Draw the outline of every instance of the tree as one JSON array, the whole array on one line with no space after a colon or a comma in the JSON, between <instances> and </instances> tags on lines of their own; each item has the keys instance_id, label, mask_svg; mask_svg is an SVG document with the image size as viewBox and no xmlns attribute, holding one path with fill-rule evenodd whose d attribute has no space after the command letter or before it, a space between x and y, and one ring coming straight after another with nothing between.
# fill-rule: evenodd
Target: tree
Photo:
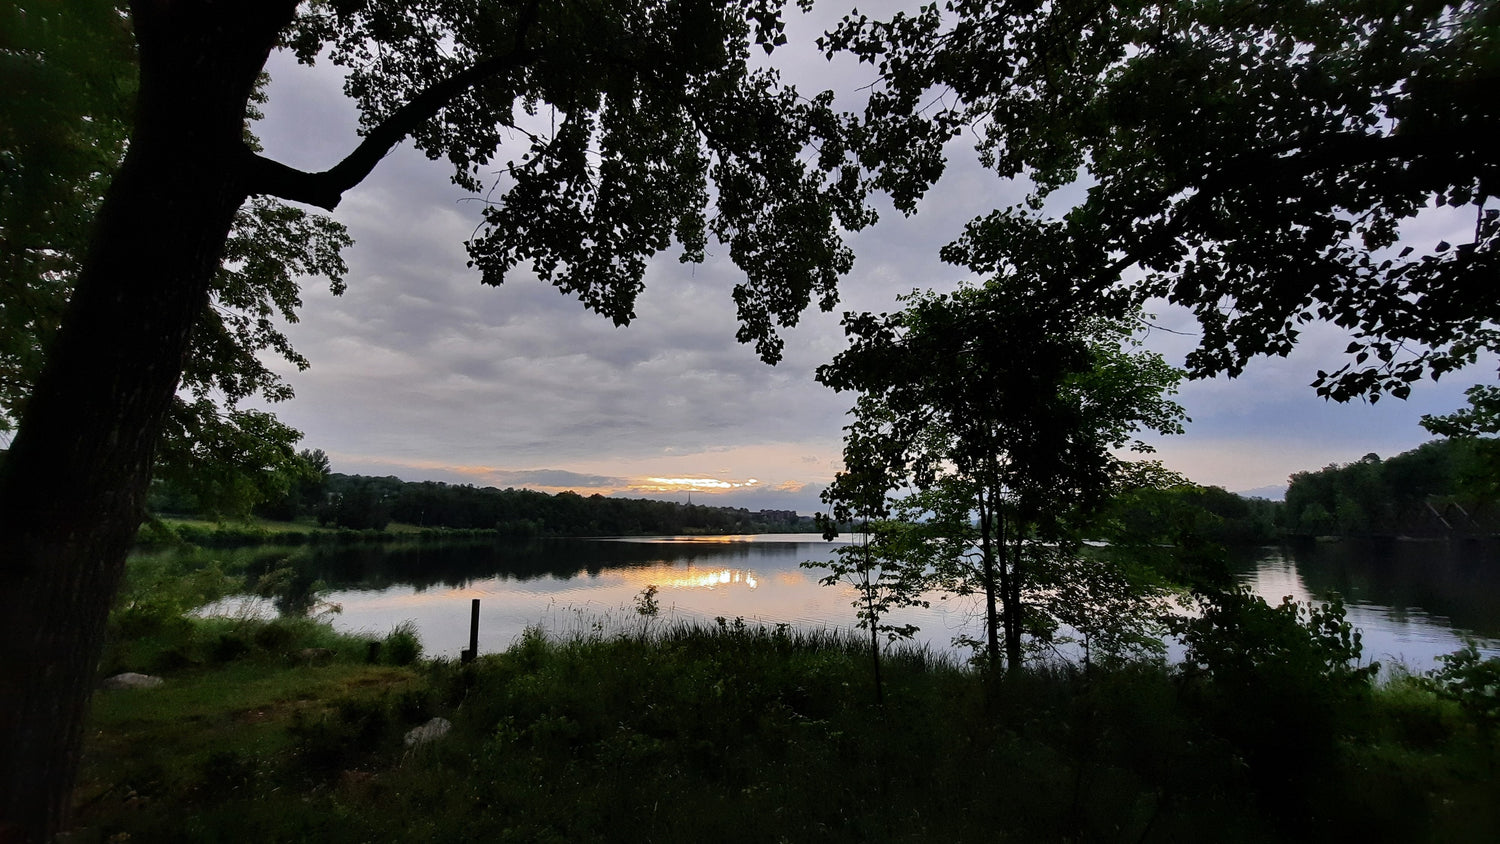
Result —
<instances>
[{"instance_id":1,"label":"tree","mask_svg":"<svg viewBox=\"0 0 1500 844\"><path fill-rule=\"evenodd\" d=\"M1161 470L1158 464L1144 464L1152 467L1146 476L1122 484L1120 490L1090 529L1092 538L1108 540L1110 545L1147 553L1169 546L1200 543L1227 545L1261 545L1276 542L1283 504L1263 499L1248 499L1218 487L1203 487Z\"/></svg>"},{"instance_id":2,"label":"tree","mask_svg":"<svg viewBox=\"0 0 1500 844\"><path fill-rule=\"evenodd\" d=\"M883 408L867 407L863 413L856 413L856 423L847 427L844 452L845 468L820 495L830 512L816 515L825 539L837 539L840 525L851 524L855 542L835 549L833 560L803 562L803 567L827 569L819 583L829 586L847 583L856 589L855 609L858 626L869 633L876 702L884 704L880 641L881 633L891 640L911 637L919 629L912 625L892 625L888 617L891 612L904 607L928 605L921 596L927 584L924 566L911 560L912 555L927 547L929 531L917 529L913 522L890 518L892 507L886 495L898 481L889 474L890 463L877 454L887 441L879 435Z\"/></svg>"},{"instance_id":3,"label":"tree","mask_svg":"<svg viewBox=\"0 0 1500 844\"><path fill-rule=\"evenodd\" d=\"M1500 76L1495 35L1500 6L1489 2L1388 3L1377 0L1199 3L1054 2L1043 4L982 0L954 0L882 21L851 15L820 43L829 54L843 50L877 66L881 81L871 92L859 149L890 159L881 177L913 195L942 172L943 144L968 127L977 135L980 160L1003 176L1028 178L1036 190L1026 202L972 221L957 248L981 239L1015 260L1055 251L1071 264L1064 273L1090 295L1114 297L1127 315L1145 298L1162 296L1195 312L1203 337L1187 361L1191 376L1238 375L1251 357L1288 354L1307 322L1328 321L1351 334L1344 365L1317 373L1317 393L1333 399L1403 397L1424 374L1437 378L1497 348L1500 302L1491 291L1500 251L1500 210L1488 206L1500 183L1500 103L1491 93ZM1421 242L1413 232L1421 216L1437 213L1459 234ZM1066 187L1084 195L1057 217L1042 204Z\"/></svg>"},{"instance_id":4,"label":"tree","mask_svg":"<svg viewBox=\"0 0 1500 844\"><path fill-rule=\"evenodd\" d=\"M1431 442L1383 461L1372 453L1357 462L1292 474L1286 496L1286 521L1290 532L1308 535L1339 533L1346 535L1400 535L1436 531L1471 531L1478 527L1471 518L1480 506L1493 500L1496 489L1496 441L1488 438L1458 437Z\"/></svg>"},{"instance_id":5,"label":"tree","mask_svg":"<svg viewBox=\"0 0 1500 844\"><path fill-rule=\"evenodd\" d=\"M1125 351L1130 334L1122 322L1080 317L1086 311L1069 297L1026 275L1004 275L981 288L963 287L953 294L914 293L905 298L906 308L892 315L846 315L850 347L817 372L819 381L835 389L861 392L845 453L846 473L870 474L874 463L888 490L907 486L935 499L917 499L917 508L945 522L941 532L980 549L976 560L958 552L918 566L932 569L929 581L958 592L976 591L986 596L985 655L991 668L998 671L1002 638L1009 669L1021 668L1025 633L1044 631L1055 617L1038 611L1043 603L1030 593L1048 554L1035 541L1066 542L1069 518L1102 504L1117 466L1111 449L1148 447L1134 438L1137 430L1181 431L1182 409L1168 399L1179 375L1154 354ZM833 495L840 496L846 487L836 480Z\"/></svg>"},{"instance_id":6,"label":"tree","mask_svg":"<svg viewBox=\"0 0 1500 844\"><path fill-rule=\"evenodd\" d=\"M176 4L135 0L117 18L133 35L140 78L128 148L98 207L65 313L26 401L0 482L0 658L8 677L0 707L0 745L8 748L0 782L0 823L12 837L43 841L62 823L104 621L136 528L153 460L179 385L191 377L189 356L238 216L255 197L273 197L332 210L402 138L453 164L456 183L476 190L501 170L483 229L467 244L473 261L489 284L524 266L620 324L630 321L648 257L679 241L687 260L702 260L711 233L747 275L733 292L742 324L738 337L773 362L780 354L777 326L791 325L808 304L834 305L837 278L853 260L837 234L871 222L863 200L867 184L844 139L848 121L831 110L832 94L803 98L769 70L750 67L752 45L771 49L784 38L777 1L617 0L398 3L387 0L215 0ZM361 107L363 138L347 157L322 173L303 172L283 165L247 145L244 127L267 56L285 47L309 64L322 54L348 70L346 91ZM497 149L517 135L531 140L527 152L497 168Z\"/></svg>"},{"instance_id":7,"label":"tree","mask_svg":"<svg viewBox=\"0 0 1500 844\"><path fill-rule=\"evenodd\" d=\"M1465 443L1468 449L1468 459L1464 463L1458 485L1463 491L1483 500L1493 500L1500 496L1500 436L1500 397L1500 386L1476 385L1465 392L1468 406L1443 416L1423 415L1421 425L1432 433Z\"/></svg>"},{"instance_id":8,"label":"tree","mask_svg":"<svg viewBox=\"0 0 1500 844\"><path fill-rule=\"evenodd\" d=\"M265 517L282 521L291 521L301 516L314 513L316 508L323 503L327 493L330 475L330 463L325 453L321 449L309 450L299 451L291 473L277 478L278 483L285 486L278 496L268 495L256 513Z\"/></svg>"},{"instance_id":9,"label":"tree","mask_svg":"<svg viewBox=\"0 0 1500 844\"><path fill-rule=\"evenodd\" d=\"M0 432L11 432L39 375L87 247L88 223L101 204L105 189L126 151L138 85L131 32L113 2L90 1L66 4L20 2L5 9L7 38L0 44L6 89L15 93L0 103L0 148L5 152L0 170L0 243L5 244L0 283L6 307L0 321ZM264 478L296 474L294 445L301 435L263 411L241 410L237 404L253 396L273 403L291 397L291 390L257 355L268 351L302 368L308 365L271 321L276 317L295 321L301 277L323 275L340 292L345 269L339 250L351 243L341 224L261 196L238 211L209 298L193 332L180 394L174 397L156 454L157 469L216 515L243 515L270 493ZM253 135L245 143L258 149Z\"/></svg>"}]
</instances>

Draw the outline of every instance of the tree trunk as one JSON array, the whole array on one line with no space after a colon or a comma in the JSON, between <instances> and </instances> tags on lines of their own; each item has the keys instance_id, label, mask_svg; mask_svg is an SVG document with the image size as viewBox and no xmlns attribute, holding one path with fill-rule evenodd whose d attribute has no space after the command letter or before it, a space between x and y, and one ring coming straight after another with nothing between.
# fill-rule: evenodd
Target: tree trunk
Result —
<instances>
[{"instance_id":1,"label":"tree trunk","mask_svg":"<svg viewBox=\"0 0 1500 844\"><path fill-rule=\"evenodd\" d=\"M873 664L875 694L877 705L883 706L883 684L881 668L881 659L878 632L875 620L873 601L867 597L867 608L870 613L870 627L871 649Z\"/></svg>"},{"instance_id":2,"label":"tree trunk","mask_svg":"<svg viewBox=\"0 0 1500 844\"><path fill-rule=\"evenodd\" d=\"M999 559L998 566L1002 607L1002 625L1004 635L1007 673L1016 673L1022 668L1021 636L1021 609L1019 597L1019 572L1009 559L1011 540L1018 542L1019 533L1013 521L1008 527L1002 505L995 505L996 515L999 526L997 542Z\"/></svg>"},{"instance_id":3,"label":"tree trunk","mask_svg":"<svg viewBox=\"0 0 1500 844\"><path fill-rule=\"evenodd\" d=\"M209 288L235 213L245 198L243 118L254 80L295 6L288 2L153 3L142 0L132 6L142 72L136 124L127 156L105 199L61 329L22 416L0 480L0 738L0 842L46 842L66 823L82 733L106 622L140 518L158 433L177 387L194 321L207 305Z\"/></svg>"},{"instance_id":4,"label":"tree trunk","mask_svg":"<svg viewBox=\"0 0 1500 844\"><path fill-rule=\"evenodd\" d=\"M998 639L1000 626L997 602L997 592L1002 583L997 580L997 569L994 550L995 542L992 532L993 503L985 501L985 495L982 489L979 496L979 511L981 534L982 577L986 603L986 653L991 674L997 677L1001 669ZM1000 541L1003 549L1004 530L1003 523L1000 527ZM999 578L1004 579L1003 563L999 570Z\"/></svg>"},{"instance_id":5,"label":"tree trunk","mask_svg":"<svg viewBox=\"0 0 1500 844\"><path fill-rule=\"evenodd\" d=\"M1020 533L1013 525L1011 532L1014 548L1012 552L1004 542L1001 546L1002 570L1008 572L1004 577L1005 628L1007 663L1008 670L1015 672L1021 669L1023 662L1022 642L1023 624L1023 610L1021 596L1024 579L1022 549ZM1006 561L1006 554L1013 554L1013 561Z\"/></svg>"}]
</instances>

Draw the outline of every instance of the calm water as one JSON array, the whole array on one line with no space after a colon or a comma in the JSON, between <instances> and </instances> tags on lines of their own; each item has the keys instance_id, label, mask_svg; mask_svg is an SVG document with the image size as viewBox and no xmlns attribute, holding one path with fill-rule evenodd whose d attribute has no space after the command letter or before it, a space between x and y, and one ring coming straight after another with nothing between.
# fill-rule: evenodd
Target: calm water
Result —
<instances>
[{"instance_id":1,"label":"calm water","mask_svg":"<svg viewBox=\"0 0 1500 844\"><path fill-rule=\"evenodd\" d=\"M643 623L632 602L647 585L657 585L662 620L713 623L714 617L815 628L852 626L854 589L819 585L820 572L799 567L803 560L828 558L834 545L813 534L699 538L598 540L542 540L494 545L363 547L301 551L314 573L330 587L327 600L343 608L332 620L339 629L382 635L402 620L416 623L428 654L453 657L467 644L470 598L481 598L480 652L502 651L530 624L558 633L629 628ZM1488 652L1500 654L1500 561L1494 551L1461 544L1394 543L1386 545L1337 544L1290 550L1267 548L1241 554L1236 562L1240 576L1268 601L1322 599L1337 591L1345 596L1350 620L1364 631L1365 658L1404 662L1415 671L1433 667L1435 656L1459 648L1463 636L1478 636ZM974 598L949 598L892 619L920 626L919 641L947 650L956 635L980 635L981 604Z\"/></svg>"}]
</instances>

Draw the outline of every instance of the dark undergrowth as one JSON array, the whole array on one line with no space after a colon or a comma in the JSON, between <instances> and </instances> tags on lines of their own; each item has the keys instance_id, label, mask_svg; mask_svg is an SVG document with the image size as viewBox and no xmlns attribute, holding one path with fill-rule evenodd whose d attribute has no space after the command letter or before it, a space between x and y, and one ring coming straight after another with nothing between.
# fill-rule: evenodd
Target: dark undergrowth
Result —
<instances>
[{"instance_id":1,"label":"dark undergrowth","mask_svg":"<svg viewBox=\"0 0 1500 844\"><path fill-rule=\"evenodd\" d=\"M173 668L162 687L96 695L72 841L769 841L1275 841L1358 837L1378 841L1492 841L1500 837L1494 755L1474 718L1421 682L1399 678L1321 714L1288 738L1285 702L1317 709L1319 694L1272 684L1258 697L1215 687L1213 678L1146 664L1087 674L1065 667L1038 669L999 682L920 650L894 651L885 664L885 704L875 704L867 652L856 637L721 624L709 629L665 625L648 633L553 640L532 631L503 653L472 663L366 664L363 642L314 645L310 627L271 635L274 622L237 622L247 645L211 654L224 622L187 621L207 646ZM402 736L436 715L452 721L452 733L428 745L407 749ZM314 665L295 656L309 646L329 649Z\"/></svg>"}]
</instances>

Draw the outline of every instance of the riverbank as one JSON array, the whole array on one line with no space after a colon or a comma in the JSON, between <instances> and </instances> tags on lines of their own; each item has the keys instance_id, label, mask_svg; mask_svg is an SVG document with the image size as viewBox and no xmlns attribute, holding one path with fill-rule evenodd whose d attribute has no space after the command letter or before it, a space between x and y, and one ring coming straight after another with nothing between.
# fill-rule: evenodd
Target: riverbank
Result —
<instances>
[{"instance_id":1,"label":"riverbank","mask_svg":"<svg viewBox=\"0 0 1500 844\"><path fill-rule=\"evenodd\" d=\"M178 668L156 647L116 661L114 669L155 668L165 680L158 688L98 692L88 730L73 841L372 841L1161 840L1277 841L1328 837L1418 841L1488 841L1498 835L1494 746L1467 713L1412 679L1399 679L1325 707L1319 683L1265 685L1256 698L1227 699L1214 680L1143 664L1087 673L1056 666L993 684L971 669L921 651L895 651L884 661L884 704L875 701L869 655L858 639L739 625L660 626L644 615L632 631L555 640L534 632L470 665L416 659L403 666L389 640L371 665L369 644L312 622L184 618L156 641L176 641ZM451 733L411 748L405 737L435 717L450 723Z\"/></svg>"},{"instance_id":2,"label":"riverbank","mask_svg":"<svg viewBox=\"0 0 1500 844\"><path fill-rule=\"evenodd\" d=\"M136 548L148 550L187 545L208 549L227 549L265 545L288 546L335 544L385 543L406 541L439 542L498 538L502 534L495 529L428 527L392 522L382 529L356 529L321 526L311 519L294 522L282 522L259 518L232 522L168 517L153 519L143 524L137 536Z\"/></svg>"},{"instance_id":3,"label":"riverbank","mask_svg":"<svg viewBox=\"0 0 1500 844\"><path fill-rule=\"evenodd\" d=\"M180 546L193 546L206 549L226 549L265 546L337 545L419 542L436 543L475 540L515 540L573 538L671 536L685 538L715 537L725 535L721 530L688 527L671 533L634 531L616 534L599 534L586 531L566 531L550 534L523 534L495 528L470 528L432 527L392 521L380 529L358 529L320 525L311 518L288 522L260 518L232 521L171 517L160 517L143 524L136 538L136 550L155 550ZM761 535L777 531L759 529L736 535Z\"/></svg>"}]
</instances>

